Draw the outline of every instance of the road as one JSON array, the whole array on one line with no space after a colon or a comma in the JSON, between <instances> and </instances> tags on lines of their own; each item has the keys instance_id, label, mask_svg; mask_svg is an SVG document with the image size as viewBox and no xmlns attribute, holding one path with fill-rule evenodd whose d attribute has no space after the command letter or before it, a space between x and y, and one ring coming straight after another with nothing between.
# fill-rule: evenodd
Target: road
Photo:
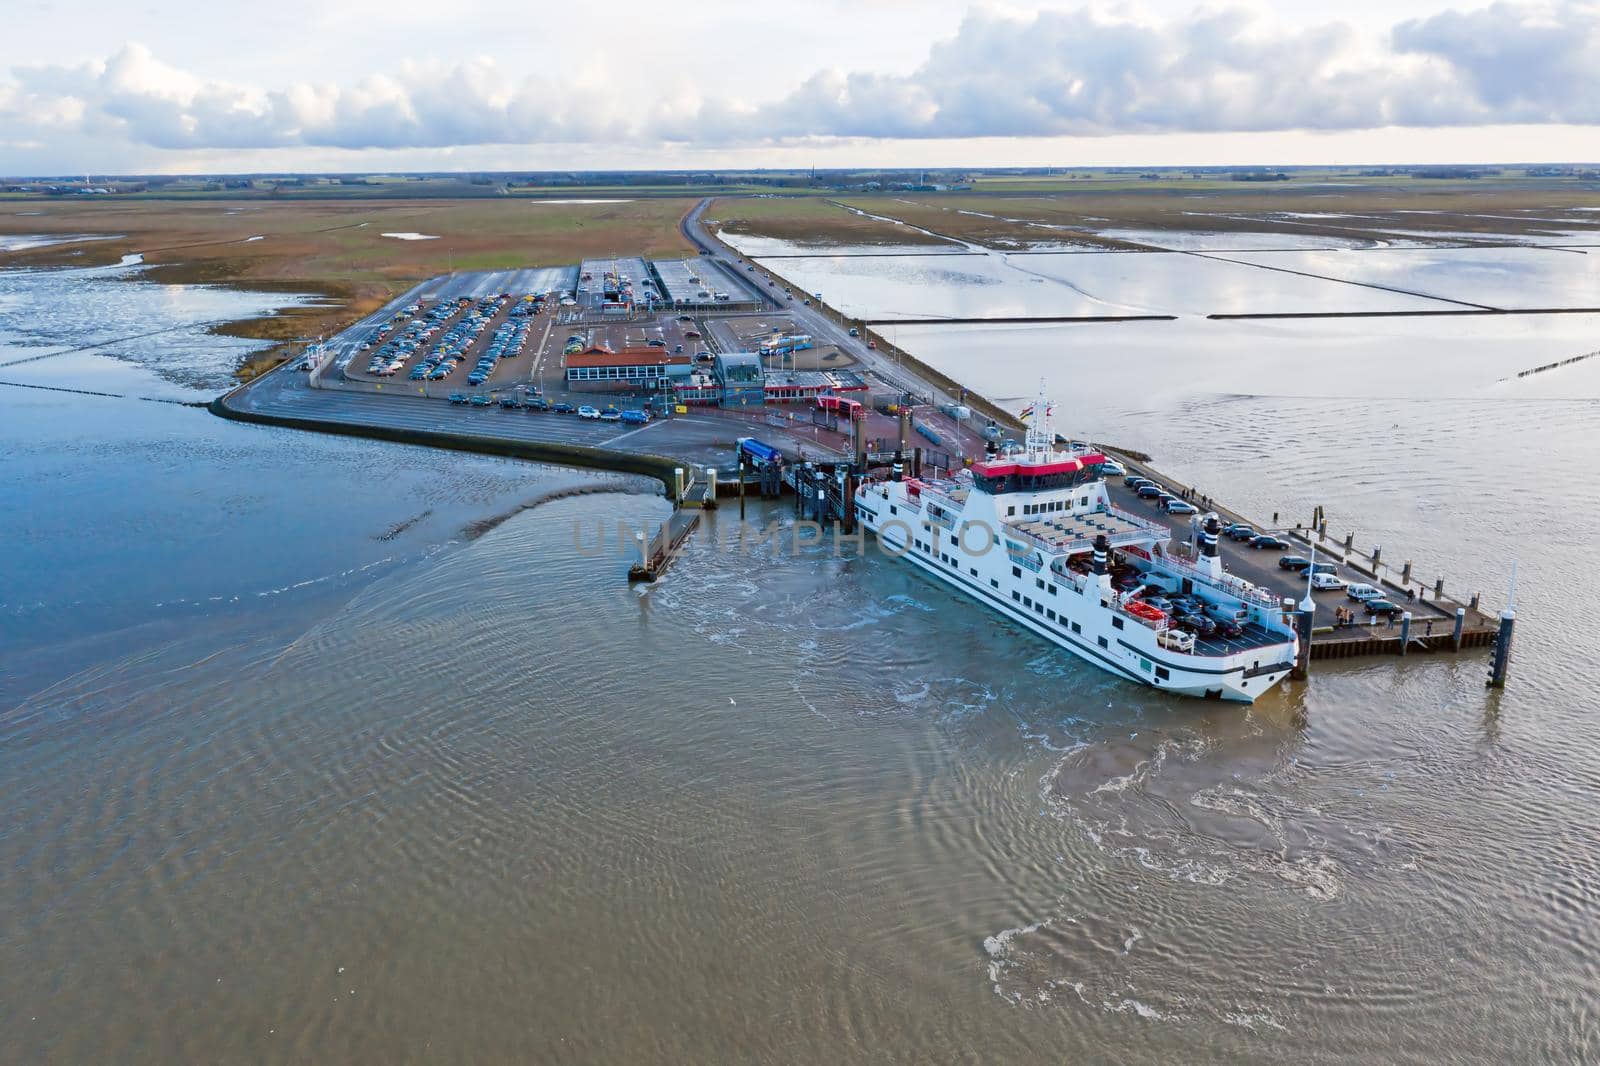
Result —
<instances>
[{"instance_id":1,"label":"road","mask_svg":"<svg viewBox=\"0 0 1600 1066\"><path fill-rule=\"evenodd\" d=\"M851 337L847 327L829 316L817 303L807 307L803 301L811 294L798 294L792 302L769 291L761 292L773 309L781 310L795 320L796 332L809 334L820 343L832 344L855 360L860 369L883 382L890 391L932 398L936 405L950 405L960 401L878 350L869 347L863 338ZM680 228L687 239L705 254L739 269L750 260L725 246L708 232L700 218L711 200L705 199L690 210L680 222Z\"/></svg>"}]
</instances>

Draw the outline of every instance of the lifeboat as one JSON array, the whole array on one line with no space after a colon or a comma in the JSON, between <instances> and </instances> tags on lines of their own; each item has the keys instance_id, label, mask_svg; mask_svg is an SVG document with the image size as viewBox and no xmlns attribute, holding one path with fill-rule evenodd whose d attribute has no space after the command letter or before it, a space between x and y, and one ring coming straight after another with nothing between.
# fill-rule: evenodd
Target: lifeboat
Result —
<instances>
[{"instance_id":1,"label":"lifeboat","mask_svg":"<svg viewBox=\"0 0 1600 1066\"><path fill-rule=\"evenodd\" d=\"M1144 601L1133 600L1124 605L1125 609L1128 613L1146 621L1154 623L1167 621L1167 614Z\"/></svg>"}]
</instances>

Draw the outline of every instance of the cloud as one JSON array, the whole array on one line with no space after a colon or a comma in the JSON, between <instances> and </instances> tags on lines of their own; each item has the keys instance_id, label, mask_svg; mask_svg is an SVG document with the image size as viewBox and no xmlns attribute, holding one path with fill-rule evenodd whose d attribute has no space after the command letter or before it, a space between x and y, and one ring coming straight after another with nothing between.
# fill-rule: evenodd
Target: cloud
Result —
<instances>
[{"instance_id":1,"label":"cloud","mask_svg":"<svg viewBox=\"0 0 1600 1066\"><path fill-rule=\"evenodd\" d=\"M66 135L153 149L432 149L479 145L580 144L754 145L836 139L1107 136L1120 134L1361 130L1385 127L1600 123L1600 5L1584 2L1504 3L1405 21L1376 36L1341 22L1293 27L1249 9L1204 10L1162 22L1115 18L1084 8L1021 17L973 12L907 74L818 69L780 98L762 101L707 97L690 88L632 101L599 85L510 76L490 57L454 63L406 61L346 83L249 86L204 79L164 63L146 46L130 43L103 61L67 66L17 66L0 79L0 141L38 141Z\"/></svg>"}]
</instances>

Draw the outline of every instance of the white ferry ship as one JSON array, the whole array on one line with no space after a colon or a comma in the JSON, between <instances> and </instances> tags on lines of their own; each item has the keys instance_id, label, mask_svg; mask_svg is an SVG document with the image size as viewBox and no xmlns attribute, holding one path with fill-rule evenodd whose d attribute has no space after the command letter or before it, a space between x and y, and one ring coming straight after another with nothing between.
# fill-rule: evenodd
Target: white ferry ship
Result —
<instances>
[{"instance_id":1,"label":"white ferry ship","mask_svg":"<svg viewBox=\"0 0 1600 1066\"><path fill-rule=\"evenodd\" d=\"M1113 508L1099 469L1107 457L1090 449L1058 450L1048 423L1048 403L1040 397L1022 450L1006 456L991 455L950 479L907 478L899 461L890 479L865 482L853 500L860 523L875 534L882 548L1093 664L1126 679L1187 696L1252 702L1291 672L1298 649L1298 636L1278 595L1224 572L1218 541L1221 525L1215 513L1202 517L1195 547L1174 544L1167 526Z\"/></svg>"}]
</instances>

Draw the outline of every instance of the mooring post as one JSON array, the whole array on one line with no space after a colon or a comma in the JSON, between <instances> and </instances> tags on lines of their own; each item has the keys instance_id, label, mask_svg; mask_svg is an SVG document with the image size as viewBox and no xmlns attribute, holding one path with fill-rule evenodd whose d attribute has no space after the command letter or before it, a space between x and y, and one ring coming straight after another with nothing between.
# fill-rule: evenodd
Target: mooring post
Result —
<instances>
[{"instance_id":1,"label":"mooring post","mask_svg":"<svg viewBox=\"0 0 1600 1066\"><path fill-rule=\"evenodd\" d=\"M1435 600L1442 599L1444 587L1444 578L1441 576L1436 579L1434 590Z\"/></svg>"},{"instance_id":2,"label":"mooring post","mask_svg":"<svg viewBox=\"0 0 1600 1066\"><path fill-rule=\"evenodd\" d=\"M1466 608L1458 607L1455 613L1452 640L1452 650L1459 652L1462 644L1466 612Z\"/></svg>"},{"instance_id":3,"label":"mooring post","mask_svg":"<svg viewBox=\"0 0 1600 1066\"><path fill-rule=\"evenodd\" d=\"M1374 573L1376 573L1380 563L1381 557L1381 545L1374 545L1371 555Z\"/></svg>"},{"instance_id":4,"label":"mooring post","mask_svg":"<svg viewBox=\"0 0 1600 1066\"><path fill-rule=\"evenodd\" d=\"M1515 611L1509 608L1501 612L1499 629L1495 641L1492 663L1487 686L1492 687L1503 687L1508 674L1515 619Z\"/></svg>"},{"instance_id":5,"label":"mooring post","mask_svg":"<svg viewBox=\"0 0 1600 1066\"><path fill-rule=\"evenodd\" d=\"M1410 637L1410 633L1412 618L1412 613L1408 611L1401 614L1400 642L1398 654L1404 657L1407 653Z\"/></svg>"},{"instance_id":6,"label":"mooring post","mask_svg":"<svg viewBox=\"0 0 1600 1066\"><path fill-rule=\"evenodd\" d=\"M922 477L922 450L921 446L915 446L913 453L913 477L918 478Z\"/></svg>"},{"instance_id":7,"label":"mooring post","mask_svg":"<svg viewBox=\"0 0 1600 1066\"><path fill-rule=\"evenodd\" d=\"M675 499L675 505L681 503L684 497L685 489L684 477L685 473L684 468L678 466L674 471Z\"/></svg>"},{"instance_id":8,"label":"mooring post","mask_svg":"<svg viewBox=\"0 0 1600 1066\"><path fill-rule=\"evenodd\" d=\"M1477 610L1479 607L1481 596L1481 592L1474 592L1470 600L1470 606L1473 610Z\"/></svg>"},{"instance_id":9,"label":"mooring post","mask_svg":"<svg viewBox=\"0 0 1600 1066\"><path fill-rule=\"evenodd\" d=\"M1353 550L1354 532L1352 531L1347 534L1344 543L1344 549L1347 554Z\"/></svg>"},{"instance_id":10,"label":"mooring post","mask_svg":"<svg viewBox=\"0 0 1600 1066\"><path fill-rule=\"evenodd\" d=\"M1410 560L1407 560L1402 567L1401 585L1409 585L1414 563Z\"/></svg>"},{"instance_id":11,"label":"mooring post","mask_svg":"<svg viewBox=\"0 0 1600 1066\"><path fill-rule=\"evenodd\" d=\"M745 518L745 488L746 468L744 460L741 453L738 471L738 490L740 513L740 518L742 522Z\"/></svg>"},{"instance_id":12,"label":"mooring post","mask_svg":"<svg viewBox=\"0 0 1600 1066\"><path fill-rule=\"evenodd\" d=\"M717 471L715 466L707 466L705 470L708 482L708 487L706 499L710 506L714 507L716 503L717 491Z\"/></svg>"}]
</instances>

